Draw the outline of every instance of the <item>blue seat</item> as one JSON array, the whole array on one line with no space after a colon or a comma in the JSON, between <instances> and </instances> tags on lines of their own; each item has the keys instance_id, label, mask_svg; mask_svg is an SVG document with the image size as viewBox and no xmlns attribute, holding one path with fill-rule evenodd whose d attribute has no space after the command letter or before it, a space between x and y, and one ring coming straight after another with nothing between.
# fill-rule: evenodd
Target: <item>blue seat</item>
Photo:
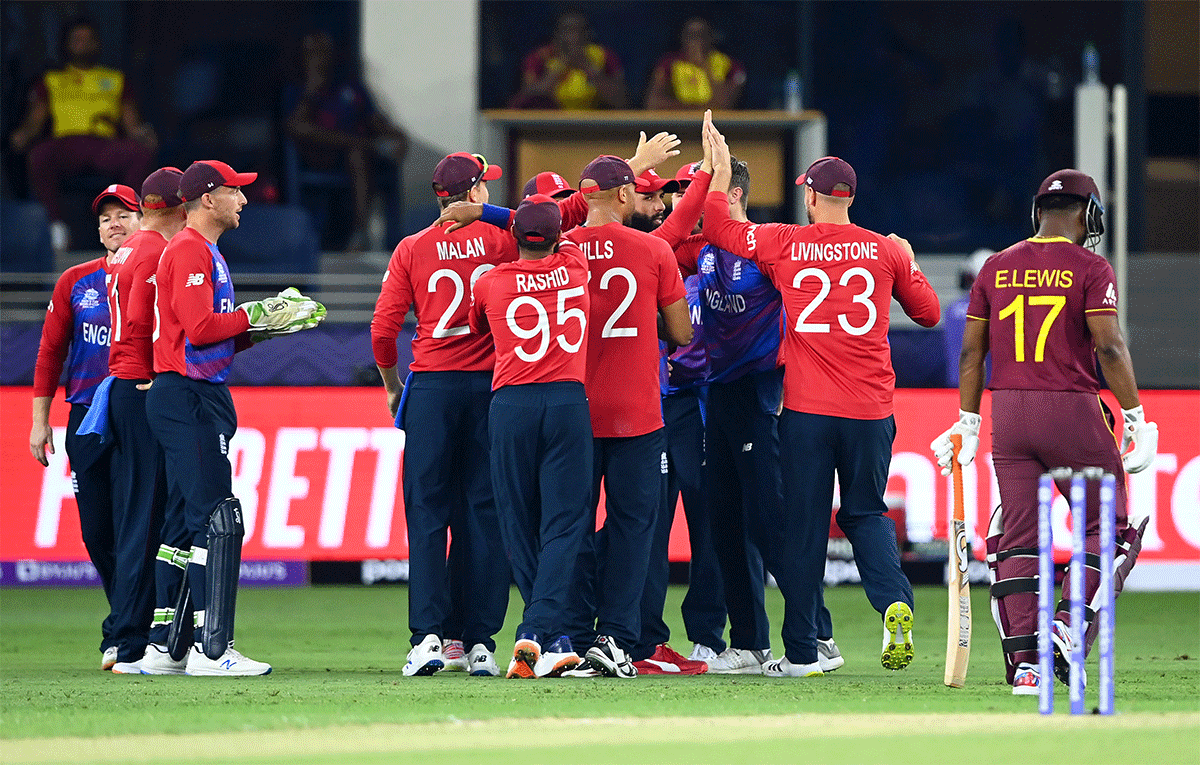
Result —
<instances>
[{"instance_id":1,"label":"blue seat","mask_svg":"<svg viewBox=\"0 0 1200 765\"><path fill-rule=\"evenodd\" d=\"M39 203L4 198L0 200L0 272L33 272L48 273L55 271L55 255L52 245L48 218L45 210Z\"/></svg>"},{"instance_id":2,"label":"blue seat","mask_svg":"<svg viewBox=\"0 0 1200 765\"><path fill-rule=\"evenodd\" d=\"M307 210L295 205L276 206L252 203L242 210L238 227L225 233L221 238L219 246L235 275L240 271L245 272L280 274L286 273L309 274L319 272L318 239Z\"/></svg>"}]
</instances>

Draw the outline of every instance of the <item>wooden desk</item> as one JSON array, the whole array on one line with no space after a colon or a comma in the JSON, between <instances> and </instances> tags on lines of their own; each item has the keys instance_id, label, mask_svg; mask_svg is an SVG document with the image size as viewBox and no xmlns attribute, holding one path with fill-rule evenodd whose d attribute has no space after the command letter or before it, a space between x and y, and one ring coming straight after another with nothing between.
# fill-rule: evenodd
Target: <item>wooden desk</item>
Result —
<instances>
[{"instance_id":1,"label":"wooden desk","mask_svg":"<svg viewBox=\"0 0 1200 765\"><path fill-rule=\"evenodd\" d=\"M481 151L503 165L508 183L495 183L490 189L494 202L514 206L524 183L539 171L555 170L575 186L585 165L601 153L631 156L636 148L638 132L643 130L650 136L664 129L677 134L683 142L680 155L667 161L659 170L664 177L671 177L682 164L701 159L700 135L701 111L655 111L637 110L570 112L551 110L485 110L480 115ZM779 111L727 111L714 113L714 122L727 137L734 155L748 162L751 170L750 205L782 207L785 201L787 188L815 160L826 154L826 120L822 112L808 110L797 114ZM804 219L803 196L793 194L795 222ZM790 141L792 148L790 167L787 149Z\"/></svg>"}]
</instances>

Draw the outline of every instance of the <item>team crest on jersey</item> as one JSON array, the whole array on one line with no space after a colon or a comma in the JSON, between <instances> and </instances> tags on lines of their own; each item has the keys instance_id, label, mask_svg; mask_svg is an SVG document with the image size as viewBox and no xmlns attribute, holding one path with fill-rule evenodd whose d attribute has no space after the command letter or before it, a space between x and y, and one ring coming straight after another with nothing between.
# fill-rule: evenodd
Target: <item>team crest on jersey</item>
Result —
<instances>
[{"instance_id":1,"label":"team crest on jersey","mask_svg":"<svg viewBox=\"0 0 1200 765\"><path fill-rule=\"evenodd\" d=\"M735 261L731 278L734 282L740 280L742 269L742 263L741 258Z\"/></svg>"},{"instance_id":2,"label":"team crest on jersey","mask_svg":"<svg viewBox=\"0 0 1200 765\"><path fill-rule=\"evenodd\" d=\"M93 288L89 288L84 293L79 303L79 309L88 309L97 307L99 304L99 292Z\"/></svg>"},{"instance_id":3,"label":"team crest on jersey","mask_svg":"<svg viewBox=\"0 0 1200 765\"><path fill-rule=\"evenodd\" d=\"M1103 304L1116 307L1117 302L1117 297L1114 284L1110 282L1107 288Z\"/></svg>"},{"instance_id":4,"label":"team crest on jersey","mask_svg":"<svg viewBox=\"0 0 1200 765\"><path fill-rule=\"evenodd\" d=\"M228 282L228 275L223 264L219 260L215 264L217 271L217 282L222 284Z\"/></svg>"},{"instance_id":5,"label":"team crest on jersey","mask_svg":"<svg viewBox=\"0 0 1200 765\"><path fill-rule=\"evenodd\" d=\"M704 274L711 274L715 272L715 255L711 252L705 253L700 262L699 267L700 272Z\"/></svg>"},{"instance_id":6,"label":"team crest on jersey","mask_svg":"<svg viewBox=\"0 0 1200 765\"><path fill-rule=\"evenodd\" d=\"M661 474L667 474L669 470L669 463L667 453L665 452L661 452L660 461L660 470Z\"/></svg>"}]
</instances>

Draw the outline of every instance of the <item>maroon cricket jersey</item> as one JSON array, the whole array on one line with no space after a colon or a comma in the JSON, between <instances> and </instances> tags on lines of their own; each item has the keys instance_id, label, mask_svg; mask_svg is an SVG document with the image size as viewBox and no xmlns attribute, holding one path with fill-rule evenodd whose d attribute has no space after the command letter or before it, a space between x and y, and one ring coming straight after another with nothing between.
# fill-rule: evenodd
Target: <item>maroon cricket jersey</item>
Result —
<instances>
[{"instance_id":1,"label":"maroon cricket jersey","mask_svg":"<svg viewBox=\"0 0 1200 765\"><path fill-rule=\"evenodd\" d=\"M988 321L989 344L992 361L991 390L1016 389L1098 392L1099 382L1096 370L1094 342L1086 323L1088 314L1116 313L1118 297L1112 268L1104 258L1062 237L1033 238L1016 244L988 259L978 274L970 294L967 319Z\"/></svg>"}]
</instances>

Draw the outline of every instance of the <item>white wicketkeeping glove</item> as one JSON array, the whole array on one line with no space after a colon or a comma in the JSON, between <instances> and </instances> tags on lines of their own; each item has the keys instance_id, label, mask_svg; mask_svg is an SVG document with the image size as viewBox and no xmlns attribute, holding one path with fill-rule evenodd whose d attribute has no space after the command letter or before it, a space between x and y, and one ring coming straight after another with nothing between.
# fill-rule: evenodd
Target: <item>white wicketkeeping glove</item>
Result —
<instances>
[{"instance_id":1,"label":"white wicketkeeping glove","mask_svg":"<svg viewBox=\"0 0 1200 765\"><path fill-rule=\"evenodd\" d=\"M302 294L295 288L287 288L279 293L277 297L282 298L294 303L310 303L316 307L310 315L305 318L295 320L282 328L271 330L270 335L275 336L288 334L316 327L325 317L327 313L326 308L321 304Z\"/></svg>"},{"instance_id":2,"label":"white wicketkeeping glove","mask_svg":"<svg viewBox=\"0 0 1200 765\"><path fill-rule=\"evenodd\" d=\"M1128 473L1138 473L1151 465L1157 453L1158 437L1158 428L1156 423L1148 422L1144 419L1143 407L1140 405L1135 408L1127 410L1122 410L1123 420L1121 447L1123 465ZM1125 451L1132 443L1132 449Z\"/></svg>"},{"instance_id":3,"label":"white wicketkeeping glove","mask_svg":"<svg viewBox=\"0 0 1200 765\"><path fill-rule=\"evenodd\" d=\"M275 332L285 329L296 322L303 322L313 315L318 305L312 300L294 300L284 297L277 296L259 301L253 301L239 305L238 310L244 311L248 317L251 330L263 330Z\"/></svg>"},{"instance_id":4,"label":"white wicketkeeping glove","mask_svg":"<svg viewBox=\"0 0 1200 765\"><path fill-rule=\"evenodd\" d=\"M973 461L979 444L978 434L982 419L979 414L960 410L958 422L929 444L940 466L942 475L950 475L952 468L953 446L949 436L957 434L962 436L962 445L959 451L958 462L961 466L967 466Z\"/></svg>"}]
</instances>

